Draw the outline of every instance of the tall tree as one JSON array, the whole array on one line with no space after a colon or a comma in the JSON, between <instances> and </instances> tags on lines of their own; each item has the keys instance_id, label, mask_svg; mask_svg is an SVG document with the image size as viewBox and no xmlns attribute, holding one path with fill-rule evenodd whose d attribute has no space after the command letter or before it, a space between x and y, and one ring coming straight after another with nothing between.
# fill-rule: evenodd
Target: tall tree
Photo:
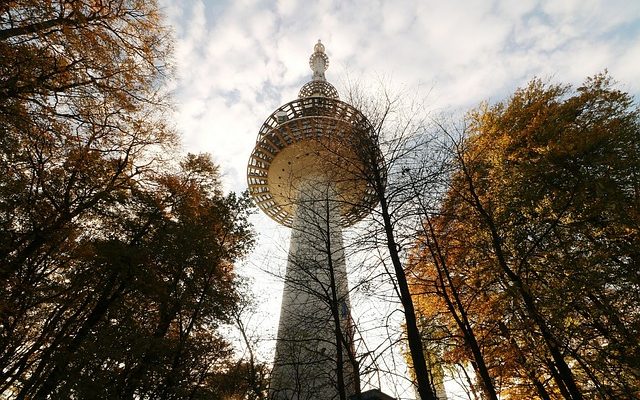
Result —
<instances>
[{"instance_id":1,"label":"tall tree","mask_svg":"<svg viewBox=\"0 0 640 400\"><path fill-rule=\"evenodd\" d=\"M353 86L349 91L348 100L367 117L368 121L364 121L366 137L355 137L349 145L354 151L355 162L347 160L342 163L358 170L353 172L355 181L366 183L369 189L367 195L374 199L375 207L365 211L367 215L356 238L350 245L354 250L378 255L374 267L393 288L393 295L386 299L396 302L403 317L404 330L401 341L406 346L414 384L422 400L437 399L435 376L430 370L421 336L407 274L409 252L415 240L415 232L420 223L420 201L416 193L423 193L435 186L434 178L439 177L439 163L430 164L431 159L428 155L434 139L426 130L424 109L416 102L408 103L403 95L392 95L385 89L374 95L367 94L361 87Z\"/></svg>"}]
</instances>

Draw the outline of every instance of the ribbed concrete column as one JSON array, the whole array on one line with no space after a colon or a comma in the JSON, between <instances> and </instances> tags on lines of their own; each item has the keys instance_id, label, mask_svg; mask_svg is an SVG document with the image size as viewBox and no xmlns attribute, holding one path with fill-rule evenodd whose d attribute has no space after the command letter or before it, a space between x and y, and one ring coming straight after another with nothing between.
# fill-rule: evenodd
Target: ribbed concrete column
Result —
<instances>
[{"instance_id":1,"label":"ribbed concrete column","mask_svg":"<svg viewBox=\"0 0 640 400\"><path fill-rule=\"evenodd\" d=\"M339 222L339 210L334 187L324 178L309 178L302 183L292 228L289 252L278 332L275 358L270 385L270 398L280 400L324 400L339 399L337 384L337 354L335 322L331 307L337 310L342 335L346 338L347 346L342 345L343 373L347 396L355 393L355 380L354 369L347 353L352 350L353 337L342 234ZM335 291L332 290L332 269L333 273Z\"/></svg>"}]
</instances>

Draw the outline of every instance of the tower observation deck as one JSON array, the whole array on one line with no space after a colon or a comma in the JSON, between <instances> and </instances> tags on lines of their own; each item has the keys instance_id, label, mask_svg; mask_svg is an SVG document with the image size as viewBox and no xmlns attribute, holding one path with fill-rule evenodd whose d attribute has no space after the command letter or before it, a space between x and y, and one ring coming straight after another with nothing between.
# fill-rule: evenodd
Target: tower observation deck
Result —
<instances>
[{"instance_id":1,"label":"tower observation deck","mask_svg":"<svg viewBox=\"0 0 640 400\"><path fill-rule=\"evenodd\" d=\"M322 400L339 399L340 387L348 397L359 390L358 368L354 353L353 334L344 250L341 229L353 224L365 216L377 203L373 189L363 177L368 163L381 161L373 138L374 130L363 114L353 106L340 100L337 91L324 77L329 63L323 44L319 40L309 61L313 78L301 88L298 99L285 104L273 112L262 125L248 164L247 174L250 193L261 210L279 223L292 228L274 362L270 384L270 399Z\"/></svg>"}]
</instances>

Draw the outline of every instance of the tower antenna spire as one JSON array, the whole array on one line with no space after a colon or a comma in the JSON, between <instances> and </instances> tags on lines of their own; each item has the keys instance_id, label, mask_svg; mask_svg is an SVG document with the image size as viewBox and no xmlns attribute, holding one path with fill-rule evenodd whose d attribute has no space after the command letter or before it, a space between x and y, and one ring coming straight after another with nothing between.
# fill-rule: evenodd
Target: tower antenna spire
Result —
<instances>
[{"instance_id":1,"label":"tower antenna spire","mask_svg":"<svg viewBox=\"0 0 640 400\"><path fill-rule=\"evenodd\" d=\"M329 66L329 59L325 52L325 48L320 39L314 46L314 50L309 59L309 65L312 71L313 71L312 80L306 83L301 89L299 93L299 98L318 97L326 97L334 99L338 99L339 97L336 88L328 82L325 77L325 72Z\"/></svg>"},{"instance_id":2,"label":"tower antenna spire","mask_svg":"<svg viewBox=\"0 0 640 400\"><path fill-rule=\"evenodd\" d=\"M314 47L314 51L310 57L309 62L310 67L313 72L312 80L316 81L326 81L324 73L329 67L329 61L328 57L325 53L325 48L320 39L318 41Z\"/></svg>"}]
</instances>

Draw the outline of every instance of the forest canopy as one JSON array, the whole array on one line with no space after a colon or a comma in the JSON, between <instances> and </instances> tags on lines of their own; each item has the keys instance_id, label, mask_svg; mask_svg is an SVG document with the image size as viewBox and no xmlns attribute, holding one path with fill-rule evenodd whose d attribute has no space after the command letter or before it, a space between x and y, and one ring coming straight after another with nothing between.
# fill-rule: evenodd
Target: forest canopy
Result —
<instances>
[{"instance_id":1,"label":"forest canopy","mask_svg":"<svg viewBox=\"0 0 640 400\"><path fill-rule=\"evenodd\" d=\"M590 398L637 398L640 394L640 312L640 113L631 96L618 89L607 73L590 78L578 87L546 83L536 78L509 99L493 105L484 104L470 113L459 136L455 136L452 129L441 125L442 131L455 138L450 148L451 174L439 211L423 216L423 232L412 257L412 286L423 328L423 339L440 357L444 366L474 369L476 379L467 376L471 390L485 398L569 399Z\"/></svg>"},{"instance_id":2,"label":"forest canopy","mask_svg":"<svg viewBox=\"0 0 640 400\"><path fill-rule=\"evenodd\" d=\"M164 86L171 73L171 37L154 0L76 1L15 0L0 4L0 238L0 397L10 399L43 398L218 398L243 392L241 378L247 368L233 361L231 345L216 328L229 320L238 298L233 265L250 250L253 239L247 219L249 204L245 197L222 193L218 168L207 155L177 156L178 138L166 116L171 105ZM181 163L168 162L181 157Z\"/></svg>"}]
</instances>

